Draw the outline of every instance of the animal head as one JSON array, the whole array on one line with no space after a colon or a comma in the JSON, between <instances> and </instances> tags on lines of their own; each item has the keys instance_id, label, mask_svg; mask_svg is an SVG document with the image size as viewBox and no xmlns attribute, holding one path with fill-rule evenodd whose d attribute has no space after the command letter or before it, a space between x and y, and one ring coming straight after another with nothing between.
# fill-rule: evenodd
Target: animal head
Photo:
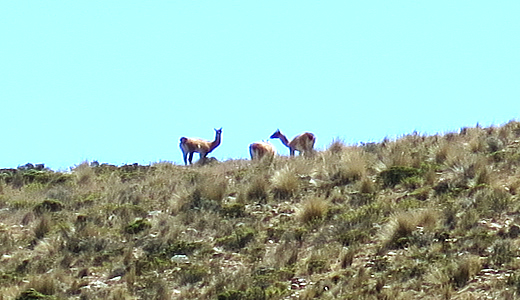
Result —
<instances>
[{"instance_id":1,"label":"animal head","mask_svg":"<svg viewBox=\"0 0 520 300\"><path fill-rule=\"evenodd\" d=\"M216 133L216 134L220 135L222 132L222 127L219 129L214 129Z\"/></svg>"},{"instance_id":2,"label":"animal head","mask_svg":"<svg viewBox=\"0 0 520 300\"><path fill-rule=\"evenodd\" d=\"M281 134L280 130L278 129L277 128L276 132L273 133L270 137L271 139L275 138L279 138Z\"/></svg>"}]
</instances>

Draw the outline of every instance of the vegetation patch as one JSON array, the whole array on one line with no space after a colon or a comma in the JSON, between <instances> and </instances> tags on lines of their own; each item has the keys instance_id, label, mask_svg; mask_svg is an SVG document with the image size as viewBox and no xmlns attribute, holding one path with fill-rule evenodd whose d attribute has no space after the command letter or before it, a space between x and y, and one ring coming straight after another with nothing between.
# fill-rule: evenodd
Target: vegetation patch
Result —
<instances>
[{"instance_id":1,"label":"vegetation patch","mask_svg":"<svg viewBox=\"0 0 520 300\"><path fill-rule=\"evenodd\" d=\"M34 207L34 212L39 215L40 215L46 212L55 212L60 211L64 208L64 204L60 201L52 199L46 199Z\"/></svg>"},{"instance_id":2,"label":"vegetation patch","mask_svg":"<svg viewBox=\"0 0 520 300\"><path fill-rule=\"evenodd\" d=\"M245 205L240 203L231 203L233 204L223 205L221 209L221 214L226 217L233 218L244 217L246 213L245 212Z\"/></svg>"},{"instance_id":3,"label":"vegetation patch","mask_svg":"<svg viewBox=\"0 0 520 300\"><path fill-rule=\"evenodd\" d=\"M21 279L19 275L15 272L14 271L8 272L1 271L0 274L0 284L4 285L13 284L17 282Z\"/></svg>"},{"instance_id":4,"label":"vegetation patch","mask_svg":"<svg viewBox=\"0 0 520 300\"><path fill-rule=\"evenodd\" d=\"M417 176L421 174L420 170L416 168L403 166L393 166L383 171L377 176L382 183L384 187L393 187L401 183L406 179L410 181L410 178Z\"/></svg>"},{"instance_id":5,"label":"vegetation patch","mask_svg":"<svg viewBox=\"0 0 520 300\"><path fill-rule=\"evenodd\" d=\"M261 176L257 176L259 177L254 178L251 183L247 186L246 195L246 199L249 200L255 201L261 203L266 203L269 195L269 183L266 179Z\"/></svg>"},{"instance_id":6,"label":"vegetation patch","mask_svg":"<svg viewBox=\"0 0 520 300\"><path fill-rule=\"evenodd\" d=\"M465 286L472 277L480 271L481 265L477 257L471 256L472 257L463 258L453 266L452 274L450 279L455 288L461 288Z\"/></svg>"},{"instance_id":7,"label":"vegetation patch","mask_svg":"<svg viewBox=\"0 0 520 300\"><path fill-rule=\"evenodd\" d=\"M0 169L0 180L15 187L19 188L25 185L33 183L46 184L62 184L72 179L71 174L62 173L53 171L45 168L44 165L34 165L29 163L16 169Z\"/></svg>"},{"instance_id":8,"label":"vegetation patch","mask_svg":"<svg viewBox=\"0 0 520 300\"><path fill-rule=\"evenodd\" d=\"M136 234L152 227L151 223L148 220L139 218L134 221L126 226L125 228L125 232L131 234Z\"/></svg>"},{"instance_id":9,"label":"vegetation patch","mask_svg":"<svg viewBox=\"0 0 520 300\"><path fill-rule=\"evenodd\" d=\"M194 284L201 281L210 274L208 267L203 265L196 265L188 264L186 265L181 267L179 271L179 273L180 283L184 285L187 284Z\"/></svg>"},{"instance_id":10,"label":"vegetation patch","mask_svg":"<svg viewBox=\"0 0 520 300\"><path fill-rule=\"evenodd\" d=\"M266 292L260 288L256 287L252 287L254 288L248 288L248 289L244 291L236 290L229 290L221 293L217 295L217 299L220 300L250 300L263 299L267 299Z\"/></svg>"},{"instance_id":11,"label":"vegetation patch","mask_svg":"<svg viewBox=\"0 0 520 300\"><path fill-rule=\"evenodd\" d=\"M322 220L326 216L329 206L328 202L324 198L315 197L309 199L304 202L299 215L300 220L304 223L308 223L315 222Z\"/></svg>"},{"instance_id":12,"label":"vegetation patch","mask_svg":"<svg viewBox=\"0 0 520 300\"><path fill-rule=\"evenodd\" d=\"M337 238L339 242L345 246L349 246L359 244L363 242L368 240L370 236L369 231L368 233L366 229L355 228L353 228L349 230L343 230L338 233Z\"/></svg>"},{"instance_id":13,"label":"vegetation patch","mask_svg":"<svg viewBox=\"0 0 520 300\"><path fill-rule=\"evenodd\" d=\"M18 300L36 300L41 299L50 300L57 299L56 297L48 295L43 294L32 288L29 289L24 291L15 299Z\"/></svg>"},{"instance_id":14,"label":"vegetation patch","mask_svg":"<svg viewBox=\"0 0 520 300\"><path fill-rule=\"evenodd\" d=\"M244 248L248 243L254 239L255 233L254 229L249 227L241 226L234 230L234 232L230 235L226 236L216 239L216 245L221 246L227 249L234 250L238 250Z\"/></svg>"},{"instance_id":15,"label":"vegetation patch","mask_svg":"<svg viewBox=\"0 0 520 300\"><path fill-rule=\"evenodd\" d=\"M287 167L280 170L276 171L271 180L273 186L272 190L275 198L280 199L287 199L293 196L299 186L299 179L295 172Z\"/></svg>"}]
</instances>

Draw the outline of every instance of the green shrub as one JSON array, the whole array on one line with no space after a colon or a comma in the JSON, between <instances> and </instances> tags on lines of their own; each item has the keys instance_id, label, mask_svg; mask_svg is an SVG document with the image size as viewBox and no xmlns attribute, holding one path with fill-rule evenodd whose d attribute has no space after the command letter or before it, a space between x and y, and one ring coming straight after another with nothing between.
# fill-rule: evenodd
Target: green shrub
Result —
<instances>
[{"instance_id":1,"label":"green shrub","mask_svg":"<svg viewBox=\"0 0 520 300\"><path fill-rule=\"evenodd\" d=\"M245 298L245 294L243 291L235 290L228 290L226 291L221 293L217 295L217 299L220 300L244 300Z\"/></svg>"},{"instance_id":2,"label":"green shrub","mask_svg":"<svg viewBox=\"0 0 520 300\"><path fill-rule=\"evenodd\" d=\"M381 172L378 176L382 183L384 187L393 187L398 184L400 184L404 180L408 178L420 175L421 173L419 169L411 167L399 166L393 166L386 170Z\"/></svg>"},{"instance_id":3,"label":"green shrub","mask_svg":"<svg viewBox=\"0 0 520 300\"><path fill-rule=\"evenodd\" d=\"M50 300L57 299L53 296L43 294L32 288L31 288L22 292L16 299L17 300L34 300L43 299Z\"/></svg>"},{"instance_id":4,"label":"green shrub","mask_svg":"<svg viewBox=\"0 0 520 300\"><path fill-rule=\"evenodd\" d=\"M245 291L235 290L228 290L217 295L217 300L256 300L275 299L279 299L273 297L277 296L281 293L275 294L272 289L265 290L260 287L255 286L249 288ZM272 294L273 298L269 298L266 293Z\"/></svg>"},{"instance_id":5,"label":"green shrub","mask_svg":"<svg viewBox=\"0 0 520 300\"><path fill-rule=\"evenodd\" d=\"M199 265L188 265L181 267L181 268L179 272L180 282L182 285L189 284L193 284L201 281L209 274L209 270L205 266Z\"/></svg>"},{"instance_id":6,"label":"green shrub","mask_svg":"<svg viewBox=\"0 0 520 300\"><path fill-rule=\"evenodd\" d=\"M368 240L369 236L369 235L366 229L362 229L354 228L353 229L345 230L340 231L337 236L337 240L342 244L345 246L349 246L357 244L362 242Z\"/></svg>"},{"instance_id":7,"label":"green shrub","mask_svg":"<svg viewBox=\"0 0 520 300\"><path fill-rule=\"evenodd\" d=\"M205 246L200 242L190 242L182 240L167 240L157 239L151 241L144 245L143 250L150 256L156 257L160 257L163 259L169 259L175 255L191 255L195 251L203 248Z\"/></svg>"},{"instance_id":8,"label":"green shrub","mask_svg":"<svg viewBox=\"0 0 520 300\"><path fill-rule=\"evenodd\" d=\"M125 232L131 234L136 234L152 227L151 223L145 219L138 218L133 222L129 224L125 227Z\"/></svg>"},{"instance_id":9,"label":"green shrub","mask_svg":"<svg viewBox=\"0 0 520 300\"><path fill-rule=\"evenodd\" d=\"M243 226L236 229L231 235L223 237L216 239L216 244L230 250L238 250L245 247L247 243L254 239L255 233L254 229L247 227Z\"/></svg>"},{"instance_id":10,"label":"green shrub","mask_svg":"<svg viewBox=\"0 0 520 300\"><path fill-rule=\"evenodd\" d=\"M518 254L518 250L511 244L510 240L496 240L492 246L492 251L489 259L491 263L498 267L500 267L508 263L517 258Z\"/></svg>"},{"instance_id":11,"label":"green shrub","mask_svg":"<svg viewBox=\"0 0 520 300\"><path fill-rule=\"evenodd\" d=\"M52 199L48 199L38 204L34 207L34 212L38 215L40 215L46 212L56 212L61 210L64 208L64 204L61 202L57 200Z\"/></svg>"},{"instance_id":12,"label":"green shrub","mask_svg":"<svg viewBox=\"0 0 520 300\"><path fill-rule=\"evenodd\" d=\"M317 273L321 273L327 270L329 265L328 264L327 260L326 260L322 258L312 258L309 262L308 260L307 269L308 273L311 274Z\"/></svg>"},{"instance_id":13,"label":"green shrub","mask_svg":"<svg viewBox=\"0 0 520 300\"><path fill-rule=\"evenodd\" d=\"M240 203L231 203L233 204L223 205L221 209L221 214L226 217L234 218L243 217L245 214L245 205Z\"/></svg>"}]
</instances>

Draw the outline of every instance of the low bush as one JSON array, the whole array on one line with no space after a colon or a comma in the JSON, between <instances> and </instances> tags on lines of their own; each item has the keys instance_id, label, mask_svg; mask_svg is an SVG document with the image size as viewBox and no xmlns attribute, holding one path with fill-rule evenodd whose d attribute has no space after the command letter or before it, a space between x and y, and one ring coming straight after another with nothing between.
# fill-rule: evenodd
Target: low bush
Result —
<instances>
[{"instance_id":1,"label":"low bush","mask_svg":"<svg viewBox=\"0 0 520 300\"><path fill-rule=\"evenodd\" d=\"M413 177L417 176L421 174L420 170L412 167L398 166L393 166L381 172L378 177L385 188L386 187L393 187L401 183L406 179L410 180L409 179Z\"/></svg>"},{"instance_id":2,"label":"low bush","mask_svg":"<svg viewBox=\"0 0 520 300\"><path fill-rule=\"evenodd\" d=\"M136 234L148 229L152 227L151 223L148 220L139 218L134 221L126 226L125 228L125 232L131 234Z\"/></svg>"}]
</instances>

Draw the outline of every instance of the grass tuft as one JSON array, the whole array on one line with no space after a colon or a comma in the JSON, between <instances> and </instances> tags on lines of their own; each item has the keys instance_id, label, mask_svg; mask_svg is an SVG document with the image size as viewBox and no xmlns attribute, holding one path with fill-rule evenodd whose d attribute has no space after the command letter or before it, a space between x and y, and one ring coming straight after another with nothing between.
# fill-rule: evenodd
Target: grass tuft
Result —
<instances>
[{"instance_id":1,"label":"grass tuft","mask_svg":"<svg viewBox=\"0 0 520 300\"><path fill-rule=\"evenodd\" d=\"M465 286L472 277L479 272L481 268L481 264L478 257L470 256L471 257L464 258L457 262L453 271L451 278L453 285L457 288L461 288Z\"/></svg>"},{"instance_id":2,"label":"grass tuft","mask_svg":"<svg viewBox=\"0 0 520 300\"><path fill-rule=\"evenodd\" d=\"M52 221L49 215L43 215L40 219L39 223L38 223L34 229L34 232L36 239L41 239L51 231L52 225Z\"/></svg>"},{"instance_id":3,"label":"grass tuft","mask_svg":"<svg viewBox=\"0 0 520 300\"><path fill-rule=\"evenodd\" d=\"M303 202L302 207L300 211L298 216L301 222L306 224L320 221L324 219L327 213L329 206L329 204L327 200L320 197L315 197L307 199Z\"/></svg>"},{"instance_id":4,"label":"grass tuft","mask_svg":"<svg viewBox=\"0 0 520 300\"><path fill-rule=\"evenodd\" d=\"M293 196L296 192L299 186L299 178L291 168L285 167L275 172L271 179L272 186L272 190L275 198L284 200L289 198Z\"/></svg>"},{"instance_id":5,"label":"grass tuft","mask_svg":"<svg viewBox=\"0 0 520 300\"><path fill-rule=\"evenodd\" d=\"M328 151L333 154L339 154L343 152L346 148L347 147L344 141L340 139L335 139L328 145L327 150Z\"/></svg>"},{"instance_id":6,"label":"grass tuft","mask_svg":"<svg viewBox=\"0 0 520 300\"><path fill-rule=\"evenodd\" d=\"M387 247L394 248L392 247L400 248L408 245L413 231L416 230L417 225L416 220L414 215L407 213L401 213L394 216L387 225L385 231L383 231L382 240L384 241L383 245Z\"/></svg>"},{"instance_id":7,"label":"grass tuft","mask_svg":"<svg viewBox=\"0 0 520 300\"><path fill-rule=\"evenodd\" d=\"M425 234L425 230L428 232L432 232L436 227L439 222L439 215L436 210L428 209L423 210L418 210L399 213L391 217L389 221L380 233L380 237L383 243L383 248L401 248L416 244L422 246L431 242L430 236Z\"/></svg>"},{"instance_id":8,"label":"grass tuft","mask_svg":"<svg viewBox=\"0 0 520 300\"><path fill-rule=\"evenodd\" d=\"M269 182L262 176L257 176L250 182L246 189L246 196L247 200L254 201L261 203L266 203L269 195Z\"/></svg>"}]
</instances>

